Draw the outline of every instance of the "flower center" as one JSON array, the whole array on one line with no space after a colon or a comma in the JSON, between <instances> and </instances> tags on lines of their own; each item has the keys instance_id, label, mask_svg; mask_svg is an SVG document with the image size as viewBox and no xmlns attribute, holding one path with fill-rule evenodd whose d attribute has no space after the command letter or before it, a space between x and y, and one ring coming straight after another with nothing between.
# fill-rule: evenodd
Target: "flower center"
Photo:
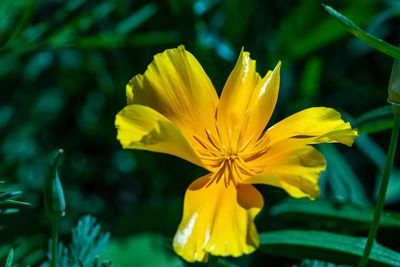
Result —
<instances>
[{"instance_id":1,"label":"flower center","mask_svg":"<svg viewBox=\"0 0 400 267\"><path fill-rule=\"evenodd\" d=\"M215 182L217 183L223 180L227 188L232 181L235 186L243 182L247 178L258 174L264 169L264 165L257 165L257 159L268 152L267 141L262 137L255 141L253 137L246 140L242 138L233 138L228 135L225 139L221 138L221 134L217 130L215 134L206 128L206 137L202 137L198 135L193 135L195 142L194 146L202 161L211 172L210 179L207 185L208 186ZM231 141L236 140L236 142Z\"/></svg>"}]
</instances>

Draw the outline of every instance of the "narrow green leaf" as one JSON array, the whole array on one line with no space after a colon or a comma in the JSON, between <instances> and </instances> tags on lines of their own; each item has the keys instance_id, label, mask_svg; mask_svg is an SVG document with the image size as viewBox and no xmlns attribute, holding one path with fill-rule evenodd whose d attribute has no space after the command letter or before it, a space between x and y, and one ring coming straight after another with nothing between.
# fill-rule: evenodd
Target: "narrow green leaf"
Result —
<instances>
[{"instance_id":1,"label":"narrow green leaf","mask_svg":"<svg viewBox=\"0 0 400 267\"><path fill-rule=\"evenodd\" d=\"M301 81L300 84L300 88L303 96L307 99L313 98L317 94L319 87L321 77L322 69L322 60L318 57L312 57L307 63L304 68Z\"/></svg>"},{"instance_id":2,"label":"narrow green leaf","mask_svg":"<svg viewBox=\"0 0 400 267\"><path fill-rule=\"evenodd\" d=\"M274 206L270 210L270 214L273 216L280 216L298 221L318 222L330 227L334 228L359 231L367 229L371 223L374 212L373 208L368 206L334 200L320 199L313 201L306 199L294 199L290 198L283 201ZM382 216L380 222L380 227L400 227L400 214L385 212Z\"/></svg>"},{"instance_id":3,"label":"narrow green leaf","mask_svg":"<svg viewBox=\"0 0 400 267\"><path fill-rule=\"evenodd\" d=\"M121 22L116 26L116 32L119 34L127 34L135 29L150 18L152 16L156 13L157 9L157 5L153 3L149 3L143 7L138 10L134 13Z\"/></svg>"},{"instance_id":4,"label":"narrow green leaf","mask_svg":"<svg viewBox=\"0 0 400 267\"><path fill-rule=\"evenodd\" d=\"M367 123L375 121L380 121L383 119L389 119L393 118L393 114L391 106L387 105L380 107L377 108L364 113L357 118L354 122L353 126L358 128Z\"/></svg>"},{"instance_id":5,"label":"narrow green leaf","mask_svg":"<svg viewBox=\"0 0 400 267\"><path fill-rule=\"evenodd\" d=\"M363 187L359 179L354 172L349 164L339 151L335 146L326 145L319 146L327 161L328 166L327 167L328 174L332 175L335 179L327 180L332 184L332 188L335 193L337 197L346 199L356 203L370 203L366 195ZM340 188L333 183L337 183L340 182Z\"/></svg>"},{"instance_id":6,"label":"narrow green leaf","mask_svg":"<svg viewBox=\"0 0 400 267\"><path fill-rule=\"evenodd\" d=\"M359 127L358 130L360 133L371 134L381 132L392 128L393 126L393 120L391 119L381 119L383 120L369 122Z\"/></svg>"},{"instance_id":7,"label":"narrow green leaf","mask_svg":"<svg viewBox=\"0 0 400 267\"><path fill-rule=\"evenodd\" d=\"M337 11L331 7L327 5L323 5L324 9L339 22L351 33L358 38L366 43L373 48L383 53L395 58L400 59L400 50L399 48L388 43L364 31L360 28L353 22L342 14Z\"/></svg>"},{"instance_id":8,"label":"narrow green leaf","mask_svg":"<svg viewBox=\"0 0 400 267\"><path fill-rule=\"evenodd\" d=\"M5 267L11 267L13 262L14 253L14 249L12 248L11 248L8 255L6 262Z\"/></svg>"},{"instance_id":9,"label":"narrow green leaf","mask_svg":"<svg viewBox=\"0 0 400 267\"><path fill-rule=\"evenodd\" d=\"M361 115L356 119L354 121L352 125L358 129L360 133L374 133L378 132L392 128L393 122L393 114L390 106L389 105L380 107L367 112Z\"/></svg>"},{"instance_id":10,"label":"narrow green leaf","mask_svg":"<svg viewBox=\"0 0 400 267\"><path fill-rule=\"evenodd\" d=\"M208 262L207 266L210 267L236 267L238 266L234 264L229 262L226 260L220 257L216 256L209 255Z\"/></svg>"},{"instance_id":11,"label":"narrow green leaf","mask_svg":"<svg viewBox=\"0 0 400 267\"><path fill-rule=\"evenodd\" d=\"M346 32L342 30L340 26L334 21L327 17L326 19L304 19L314 17L318 12L319 4L315 1L301 1L292 8L291 7L292 12L287 14L281 28L282 44L287 46L286 48L289 52L289 56L296 60L316 50L326 46L337 40L346 36ZM365 0L363 1L356 1L352 2L352 5L348 5L344 11L345 14L349 14L358 23L362 23L363 24L369 21L371 17L376 13L371 0ZM363 12L359 12L362 8ZM289 28L293 30L286 30ZM297 45L292 45L294 43Z\"/></svg>"},{"instance_id":12,"label":"narrow green leaf","mask_svg":"<svg viewBox=\"0 0 400 267\"><path fill-rule=\"evenodd\" d=\"M322 231L290 230L279 230L260 234L260 250L266 253L274 255L299 259L316 259L341 264L356 265L361 256L366 242L366 238L360 238ZM400 266L400 253L394 251L376 243L375 243L370 256L369 266L374 267L387 267Z\"/></svg>"},{"instance_id":13,"label":"narrow green leaf","mask_svg":"<svg viewBox=\"0 0 400 267\"><path fill-rule=\"evenodd\" d=\"M368 158L369 158L376 167L378 169L376 181L374 188L374 197L378 196L377 195L381 177L385 163L386 155L382 148L373 140L365 134L361 134L356 140L355 144L360 151ZM392 204L398 202L400 199L400 171L394 167L391 172L391 176L389 182L388 188L385 199L385 204Z\"/></svg>"},{"instance_id":14,"label":"narrow green leaf","mask_svg":"<svg viewBox=\"0 0 400 267\"><path fill-rule=\"evenodd\" d=\"M25 1L21 11L20 11L22 14L19 19L18 23L9 39L7 41L6 45L12 44L19 36L30 22L33 15L36 9L37 5L37 1Z\"/></svg>"},{"instance_id":15,"label":"narrow green leaf","mask_svg":"<svg viewBox=\"0 0 400 267\"><path fill-rule=\"evenodd\" d=\"M18 205L29 206L33 206L30 203L19 201L9 199L7 200L6 200L2 202L0 202L2 204L7 204Z\"/></svg>"},{"instance_id":16,"label":"narrow green leaf","mask_svg":"<svg viewBox=\"0 0 400 267\"><path fill-rule=\"evenodd\" d=\"M14 191L16 192L12 192L0 194L0 201L4 201L18 196L22 194L22 192L20 191Z\"/></svg>"},{"instance_id":17,"label":"narrow green leaf","mask_svg":"<svg viewBox=\"0 0 400 267\"><path fill-rule=\"evenodd\" d=\"M97 48L109 48L125 46L137 46L156 45L163 44L174 43L178 41L180 36L177 32L172 31L170 32L149 32L126 37L124 36L118 36L114 34L103 34L96 36L83 37L71 46L75 46L78 48L88 49Z\"/></svg>"}]
</instances>

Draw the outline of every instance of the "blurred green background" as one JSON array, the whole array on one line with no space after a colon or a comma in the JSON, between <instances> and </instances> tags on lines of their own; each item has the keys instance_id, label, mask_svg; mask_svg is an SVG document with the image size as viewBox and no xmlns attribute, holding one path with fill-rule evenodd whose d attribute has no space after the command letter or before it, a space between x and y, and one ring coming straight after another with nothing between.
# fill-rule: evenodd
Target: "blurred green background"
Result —
<instances>
[{"instance_id":1,"label":"blurred green background","mask_svg":"<svg viewBox=\"0 0 400 267\"><path fill-rule=\"evenodd\" d=\"M0 214L0 256L4 259L11 245L16 248L15 264L36 266L45 261L50 233L49 223L44 213L42 187L56 149L63 148L65 152L60 172L67 203L66 216L62 218L60 232L62 241L69 243L71 229L84 214L96 216L104 231L111 232L111 240L105 256L124 266L185 266L171 251L169 243L179 223L186 186L205 172L193 165L171 156L140 151L122 150L116 138L114 115L126 105L125 85L135 74L143 73L155 54L182 44L197 58L220 93L242 47L251 52L252 58L257 60L257 69L262 75L275 66L278 60L282 61L282 75L279 101L270 124L302 109L313 106L330 106L344 113L344 117L365 133L352 150L339 146L320 147L328 160L328 169L321 178L322 198L361 204L374 203L375 185L388 143L391 120L386 109L371 119L366 112L386 105L387 85L393 59L373 50L346 32L321 6L322 1L271 1L169 0L165 1L1 0L0 6L0 169L1 191L24 191L19 199L31 203L33 207L21 207L17 213ZM399 44L400 1L395 0L378 1L374 0L328 0L324 2L332 5L369 32L393 44ZM310 229L328 229L358 235L366 235L366 228L315 219L294 218L272 213L274 207L288 196L281 190L270 187L259 186L265 198L265 208L256 220L260 231L291 228ZM274 266L310 265L306 262L256 252L250 256L229 260L240 266L261 266L264 261ZM396 169L389 190L387 209L400 211L400 176ZM379 232L386 246L399 250L400 244L390 235L394 229Z\"/></svg>"}]
</instances>

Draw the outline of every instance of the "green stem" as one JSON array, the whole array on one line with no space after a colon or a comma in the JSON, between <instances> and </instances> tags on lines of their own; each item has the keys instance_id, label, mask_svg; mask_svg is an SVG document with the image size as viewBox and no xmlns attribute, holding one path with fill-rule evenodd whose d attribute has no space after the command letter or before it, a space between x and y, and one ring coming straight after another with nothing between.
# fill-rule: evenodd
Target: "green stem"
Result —
<instances>
[{"instance_id":1,"label":"green stem","mask_svg":"<svg viewBox=\"0 0 400 267\"><path fill-rule=\"evenodd\" d=\"M58 262L58 254L57 250L58 244L58 231L59 219L57 218L55 218L51 220L52 239L51 250L51 261L50 266L53 267L57 267L58 265L57 260Z\"/></svg>"},{"instance_id":2,"label":"green stem","mask_svg":"<svg viewBox=\"0 0 400 267\"><path fill-rule=\"evenodd\" d=\"M392 105L394 117L393 125L388 153L385 166L380 185L375 211L373 219L368 236L368 239L364 251L363 255L359 263L358 267L363 267L367 266L368 261L371 250L375 240L384 203L385 198L390 176L390 174L394 159L397 143L399 133L400 121L400 105Z\"/></svg>"}]
</instances>

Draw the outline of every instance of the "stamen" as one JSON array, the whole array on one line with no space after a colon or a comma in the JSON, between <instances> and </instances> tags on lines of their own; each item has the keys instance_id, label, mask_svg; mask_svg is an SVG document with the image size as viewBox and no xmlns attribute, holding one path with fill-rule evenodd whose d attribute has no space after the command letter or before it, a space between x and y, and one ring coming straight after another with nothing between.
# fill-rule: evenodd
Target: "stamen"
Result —
<instances>
[{"instance_id":1,"label":"stamen","mask_svg":"<svg viewBox=\"0 0 400 267\"><path fill-rule=\"evenodd\" d=\"M215 132L205 128L205 136L193 135L197 145L194 146L200 158L205 166L212 172L206 185L208 187L223 180L224 186L228 188L231 182L236 186L241 183L247 178L259 174L265 168L264 164L257 164L263 161L258 162L257 159L266 154L270 148L267 144L269 143L269 138L264 134L254 142L254 135L244 141L244 134L236 128L227 128L223 140L220 130L216 125Z\"/></svg>"}]
</instances>

